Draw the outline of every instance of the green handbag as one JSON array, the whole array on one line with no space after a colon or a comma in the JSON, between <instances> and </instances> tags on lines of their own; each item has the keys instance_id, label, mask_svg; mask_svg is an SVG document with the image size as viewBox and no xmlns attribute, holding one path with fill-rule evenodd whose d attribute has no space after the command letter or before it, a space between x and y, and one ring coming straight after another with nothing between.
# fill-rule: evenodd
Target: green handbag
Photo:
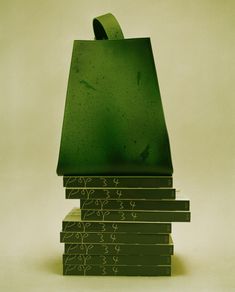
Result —
<instances>
[{"instance_id":1,"label":"green handbag","mask_svg":"<svg viewBox=\"0 0 235 292\"><path fill-rule=\"evenodd\" d=\"M172 175L173 171L168 135L163 110L151 45L150 38L144 38L124 39L120 26L112 14L107 14L94 19L93 26L96 40L75 40L74 43L67 92L62 133L57 171L58 175L134 175Z\"/></svg>"}]
</instances>

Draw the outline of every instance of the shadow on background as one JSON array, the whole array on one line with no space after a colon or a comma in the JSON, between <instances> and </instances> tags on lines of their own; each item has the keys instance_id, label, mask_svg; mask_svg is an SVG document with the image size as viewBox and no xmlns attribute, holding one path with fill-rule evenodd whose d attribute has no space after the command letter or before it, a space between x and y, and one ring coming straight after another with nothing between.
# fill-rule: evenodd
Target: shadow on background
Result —
<instances>
[{"instance_id":1,"label":"shadow on background","mask_svg":"<svg viewBox=\"0 0 235 292\"><path fill-rule=\"evenodd\" d=\"M187 271L185 266L183 262L183 258L178 255L173 255L172 258L172 276L176 276L185 275L187 274Z\"/></svg>"},{"instance_id":2,"label":"shadow on background","mask_svg":"<svg viewBox=\"0 0 235 292\"><path fill-rule=\"evenodd\" d=\"M58 275L62 275L62 259L61 254L60 256L56 256L52 257L44 258L43 262L41 264L41 268L50 273Z\"/></svg>"}]
</instances>

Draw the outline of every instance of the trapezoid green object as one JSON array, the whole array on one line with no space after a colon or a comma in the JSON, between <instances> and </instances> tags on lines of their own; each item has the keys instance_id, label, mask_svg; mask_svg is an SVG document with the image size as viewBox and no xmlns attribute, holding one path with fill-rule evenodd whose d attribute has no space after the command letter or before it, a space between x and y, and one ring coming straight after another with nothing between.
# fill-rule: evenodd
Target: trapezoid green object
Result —
<instances>
[{"instance_id":1,"label":"trapezoid green object","mask_svg":"<svg viewBox=\"0 0 235 292\"><path fill-rule=\"evenodd\" d=\"M172 175L173 171L168 135L166 126L151 45L149 38L137 38L135 39L110 39L86 41L75 40L74 43L67 92L57 173L61 175L167 175Z\"/></svg>"}]
</instances>

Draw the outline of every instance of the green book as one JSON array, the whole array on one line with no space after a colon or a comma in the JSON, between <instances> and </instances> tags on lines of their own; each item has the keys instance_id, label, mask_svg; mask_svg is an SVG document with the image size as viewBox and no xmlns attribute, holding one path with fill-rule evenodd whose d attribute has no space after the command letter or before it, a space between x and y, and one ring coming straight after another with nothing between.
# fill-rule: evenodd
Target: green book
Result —
<instances>
[{"instance_id":1,"label":"green book","mask_svg":"<svg viewBox=\"0 0 235 292\"><path fill-rule=\"evenodd\" d=\"M83 244L65 243L65 254L76 254L95 255L99 254L100 255L173 255L173 242L171 241L167 244L126 244L114 243L110 244L102 243L104 244L97 243L87 244Z\"/></svg>"},{"instance_id":2,"label":"green book","mask_svg":"<svg viewBox=\"0 0 235 292\"><path fill-rule=\"evenodd\" d=\"M164 233L171 233L171 223L147 222L103 222L91 221L87 220L81 221L81 213L79 208L73 208L69 213L64 219L62 223L62 230L68 232L109 232L116 233L114 232L122 233L120 232L129 233L141 233L145 234Z\"/></svg>"},{"instance_id":3,"label":"green book","mask_svg":"<svg viewBox=\"0 0 235 292\"><path fill-rule=\"evenodd\" d=\"M102 276L170 276L171 274L171 266L163 265L155 265L141 266L135 265L137 266L119 265L120 266L112 265L83 265L69 264L65 264L67 265L63 265L63 274L66 275L80 275L87 276L85 275Z\"/></svg>"},{"instance_id":4,"label":"green book","mask_svg":"<svg viewBox=\"0 0 235 292\"><path fill-rule=\"evenodd\" d=\"M175 199L176 195L176 190L172 188L82 188L66 188L66 199L147 199L151 200L168 199Z\"/></svg>"},{"instance_id":5,"label":"green book","mask_svg":"<svg viewBox=\"0 0 235 292\"><path fill-rule=\"evenodd\" d=\"M123 211L117 210L99 210L85 209L81 209L81 216L82 220L106 221L138 221L165 222L190 222L190 212L178 211L139 211L121 210Z\"/></svg>"},{"instance_id":6,"label":"green book","mask_svg":"<svg viewBox=\"0 0 235 292\"><path fill-rule=\"evenodd\" d=\"M102 209L111 210L157 210L188 211L189 209L189 200L122 200L118 199L114 200L98 200L100 199L86 200L82 199L80 202L81 209L91 209L104 210Z\"/></svg>"},{"instance_id":7,"label":"green book","mask_svg":"<svg viewBox=\"0 0 235 292\"><path fill-rule=\"evenodd\" d=\"M63 265L71 264L82 265L137 265L171 265L171 256L169 255L154 255L156 256L150 255L87 255L81 254L77 255L77 254L72 255L68 254L64 254L63 257Z\"/></svg>"},{"instance_id":8,"label":"green book","mask_svg":"<svg viewBox=\"0 0 235 292\"><path fill-rule=\"evenodd\" d=\"M105 188L110 187L121 188L119 187L126 188L135 187L139 188L143 188L152 187L150 188L165 187L170 188L173 184L172 176L63 176L63 183L64 187L84 187L82 188L91 187L98 187Z\"/></svg>"},{"instance_id":9,"label":"green book","mask_svg":"<svg viewBox=\"0 0 235 292\"><path fill-rule=\"evenodd\" d=\"M61 232L60 235L60 242L69 243L82 243L80 244L87 243L122 243L145 244L168 243L169 243L169 235L167 234L142 234L136 233L138 234L132 233L107 233L99 232L101 233L67 232Z\"/></svg>"}]
</instances>

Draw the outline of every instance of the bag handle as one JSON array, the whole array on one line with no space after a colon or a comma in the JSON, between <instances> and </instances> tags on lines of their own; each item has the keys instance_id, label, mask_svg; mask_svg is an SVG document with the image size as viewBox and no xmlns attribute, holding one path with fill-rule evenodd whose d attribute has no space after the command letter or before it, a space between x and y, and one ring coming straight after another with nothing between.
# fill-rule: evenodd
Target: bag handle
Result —
<instances>
[{"instance_id":1,"label":"bag handle","mask_svg":"<svg viewBox=\"0 0 235 292\"><path fill-rule=\"evenodd\" d=\"M96 40L102 40L106 39L111 40L119 39L123 39L124 37L123 33L119 24L116 18L110 13L107 14L103 15L102 15L93 19L93 28Z\"/></svg>"}]
</instances>

